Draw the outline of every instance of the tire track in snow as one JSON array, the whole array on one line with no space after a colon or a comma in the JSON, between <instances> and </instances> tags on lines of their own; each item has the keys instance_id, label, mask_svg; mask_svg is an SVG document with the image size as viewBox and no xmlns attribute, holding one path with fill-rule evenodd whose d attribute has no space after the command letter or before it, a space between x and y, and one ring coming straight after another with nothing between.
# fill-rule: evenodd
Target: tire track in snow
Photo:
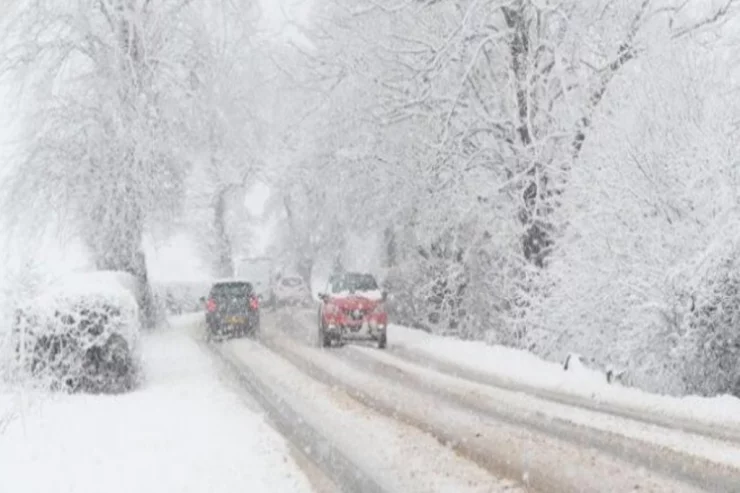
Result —
<instances>
[{"instance_id":1,"label":"tire track in snow","mask_svg":"<svg viewBox=\"0 0 740 493\"><path fill-rule=\"evenodd\" d=\"M648 414L641 410L631 408L627 406L616 406L582 397L539 388L534 386L512 381L492 374L462 367L451 362L442 361L424 353L403 347L389 347L389 352L418 365L485 385L516 392L521 392L557 403L586 409L592 411L663 427L734 443L740 447L740 432L737 428L713 424L696 422L653 413Z\"/></svg>"},{"instance_id":2,"label":"tire track in snow","mask_svg":"<svg viewBox=\"0 0 740 493\"><path fill-rule=\"evenodd\" d=\"M337 448L318 431L303 420L300 414L296 411L275 391L263 383L249 367L240 363L239 359L221 350L220 346L195 338L200 345L226 366L244 390L250 394L265 411L267 415L278 431L309 458L343 491L360 491L370 493L391 493L382 488L373 478L366 474L353 463Z\"/></svg>"},{"instance_id":3,"label":"tire track in snow","mask_svg":"<svg viewBox=\"0 0 740 493\"><path fill-rule=\"evenodd\" d=\"M636 489L657 492L702 491L694 486L632 465L591 448L583 448L538 432L484 416L469 409L423 395L416 390L400 385L392 380L360 370L332 355L332 350L320 350L297 344L284 337L277 336L262 341L269 347L285 357L303 371L320 381L343 389L358 401L380 412L430 433L443 443L497 475L521 481L534 490L551 493L572 492L632 491Z\"/></svg>"},{"instance_id":4,"label":"tire track in snow","mask_svg":"<svg viewBox=\"0 0 740 493\"><path fill-rule=\"evenodd\" d=\"M281 406L297 410L294 418L296 426L313 428L347 460L344 464L334 464L336 471L350 477L358 472L375 479L378 489L388 492L407 493L499 493L503 492L524 493L513 481L498 479L477 465L460 457L450 450L439 446L434 439L418 430L381 415L358 403L343 391L316 381L286 360L264 346L253 341L238 339L212 347L222 356L240 368L249 368L250 376L279 396ZM374 491L361 484L351 482L340 485L344 491Z\"/></svg>"},{"instance_id":5,"label":"tire track in snow","mask_svg":"<svg viewBox=\"0 0 740 493\"><path fill-rule=\"evenodd\" d=\"M440 374L376 350L355 346L348 346L335 352L337 356L361 370L396 381L409 388L416 389L433 397L459 404L495 419L536 430L584 447L597 448L639 467L645 467L668 476L678 478L710 491L731 493L738 490L740 483L740 448L700 436L687 435L683 432L587 411L545 401L537 402L537 398L458 379L450 375Z\"/></svg>"},{"instance_id":6,"label":"tire track in snow","mask_svg":"<svg viewBox=\"0 0 740 493\"><path fill-rule=\"evenodd\" d=\"M391 338L387 352L420 367L436 371L442 374L462 379L499 390L521 393L558 404L582 409L602 414L681 432L731 444L740 449L740 430L735 427L699 422L653 413L647 413L640 409L633 408L628 405L613 405L584 397L546 389L514 381L485 372L463 367L453 362L448 362L411 348L394 346ZM283 314L283 326L289 329L289 333L301 341L306 340L310 346L310 336L306 335L306 329L311 327L311 313L304 310L296 310Z\"/></svg>"}]
</instances>

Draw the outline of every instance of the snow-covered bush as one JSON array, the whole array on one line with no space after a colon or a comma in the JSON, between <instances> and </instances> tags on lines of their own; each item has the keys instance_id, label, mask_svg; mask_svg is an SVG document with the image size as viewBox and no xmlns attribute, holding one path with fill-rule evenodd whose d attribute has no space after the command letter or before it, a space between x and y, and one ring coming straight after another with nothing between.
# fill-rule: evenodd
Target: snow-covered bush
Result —
<instances>
[{"instance_id":1,"label":"snow-covered bush","mask_svg":"<svg viewBox=\"0 0 740 493\"><path fill-rule=\"evenodd\" d=\"M13 345L10 337L14 308L21 300L26 300L36 296L43 285L49 281L36 261L28 258L13 263L8 261L3 267L3 275L0 280L2 287L0 294L0 381L8 381L11 369L9 363L13 356Z\"/></svg>"},{"instance_id":2,"label":"snow-covered bush","mask_svg":"<svg viewBox=\"0 0 740 493\"><path fill-rule=\"evenodd\" d=\"M682 312L677 314L678 332L681 336L679 343L679 353L684 364L682 375L687 392L700 395L714 395L728 393L740 397L740 270L740 246L737 241L727 241L720 249L712 249L711 254L699 267L699 278L685 282L685 301Z\"/></svg>"},{"instance_id":3,"label":"snow-covered bush","mask_svg":"<svg viewBox=\"0 0 740 493\"><path fill-rule=\"evenodd\" d=\"M132 389L137 382L139 365L138 354L141 321L135 294L130 288L136 285L135 279L127 274L114 272L97 272L73 275L63 279L39 295L20 304L16 308L11 338L15 354L15 371L17 376L56 390L100 392L119 392Z\"/></svg>"},{"instance_id":4,"label":"snow-covered bush","mask_svg":"<svg viewBox=\"0 0 740 493\"><path fill-rule=\"evenodd\" d=\"M736 328L734 260L737 250L740 177L737 172L738 133L734 130L736 107L731 91L731 78L717 55L689 45L647 52L612 86L616 93L630 94L630 99L614 97L605 102L605 113L595 121L591 145L585 146L579 167L573 169L570 187L564 198L563 214L567 216L568 230L550 264L551 295L540 305L531 341L541 355L560 360L573 350L608 365L628 367L636 384L650 390L670 393L727 391L734 371L726 367L733 357L727 344Z\"/></svg>"}]
</instances>

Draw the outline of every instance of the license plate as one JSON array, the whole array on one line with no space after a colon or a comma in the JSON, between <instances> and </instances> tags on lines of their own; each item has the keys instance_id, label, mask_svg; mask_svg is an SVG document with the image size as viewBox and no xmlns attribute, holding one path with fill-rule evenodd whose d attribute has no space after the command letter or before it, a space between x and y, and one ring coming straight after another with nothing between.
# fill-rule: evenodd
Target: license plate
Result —
<instances>
[{"instance_id":1,"label":"license plate","mask_svg":"<svg viewBox=\"0 0 740 493\"><path fill-rule=\"evenodd\" d=\"M241 324L245 322L245 319L242 317L234 316L227 318L227 323L234 324Z\"/></svg>"}]
</instances>

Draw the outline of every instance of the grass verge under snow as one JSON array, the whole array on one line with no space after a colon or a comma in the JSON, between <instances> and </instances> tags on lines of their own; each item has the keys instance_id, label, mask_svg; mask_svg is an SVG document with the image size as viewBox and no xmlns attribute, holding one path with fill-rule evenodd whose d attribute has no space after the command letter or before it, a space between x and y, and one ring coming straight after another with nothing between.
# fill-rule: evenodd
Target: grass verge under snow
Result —
<instances>
[{"instance_id":1,"label":"grass verge under snow","mask_svg":"<svg viewBox=\"0 0 740 493\"><path fill-rule=\"evenodd\" d=\"M24 401L31 400L33 406L19 406L18 395L0 394L0 416L20 410L0 433L0 491L25 492L125 493L138 492L248 492L310 491L309 483L292 459L283 439L267 425L261 416L248 408L240 398L221 383L212 362L185 333L178 333L176 324L173 329L143 337L142 345L146 383L133 393L115 396L69 395L24 395Z\"/></svg>"},{"instance_id":2,"label":"grass verge under snow","mask_svg":"<svg viewBox=\"0 0 740 493\"><path fill-rule=\"evenodd\" d=\"M626 408L640 412L713 425L740 427L740 399L726 395L709 398L695 396L677 397L654 394L617 384L608 385L603 375L586 372L566 372L560 364L543 360L529 352L501 346L490 345L476 341L466 341L429 334L423 331L391 324L389 328L389 347L397 347L439 361L455 365L460 368L484 374L516 384L572 396L591 399L616 408Z\"/></svg>"}]
</instances>

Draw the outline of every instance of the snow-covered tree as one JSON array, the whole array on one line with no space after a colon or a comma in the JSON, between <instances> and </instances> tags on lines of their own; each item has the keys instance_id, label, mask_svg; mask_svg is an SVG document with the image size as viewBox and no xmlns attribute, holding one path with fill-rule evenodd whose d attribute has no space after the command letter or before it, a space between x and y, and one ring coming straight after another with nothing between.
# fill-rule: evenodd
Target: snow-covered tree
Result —
<instances>
[{"instance_id":1,"label":"snow-covered tree","mask_svg":"<svg viewBox=\"0 0 740 493\"><path fill-rule=\"evenodd\" d=\"M563 212L570 226L552 266L553 292L540 308L539 331L532 331L531 340L543 353L559 357L569 350L593 355L599 360L633 368L637 382L655 389L676 392L703 387L706 392L731 390L737 369L725 368L737 331L733 306L736 284L738 186L735 153L739 138L734 125L737 106L731 94L734 84L720 46L687 40L668 49L660 45L646 51L627 73L614 82L620 94L630 94L629 98L608 98L603 115L595 119L594 144L583 151L581 165L573 169Z\"/></svg>"},{"instance_id":2,"label":"snow-covered tree","mask_svg":"<svg viewBox=\"0 0 740 493\"><path fill-rule=\"evenodd\" d=\"M201 234L199 240L203 253L211 261L213 274L219 277L228 277L234 274L234 256L249 239L246 235L246 223L250 220L243 207L245 192L264 170L263 148L266 140L264 120L260 98L266 95L269 60L258 43L256 27L259 12L251 2L240 4L202 5L201 21L203 38L198 41L202 57L188 79L197 105L192 121L198 135L194 172L190 179L188 198L189 209L194 215L187 223L195 225Z\"/></svg>"},{"instance_id":3,"label":"snow-covered tree","mask_svg":"<svg viewBox=\"0 0 740 493\"><path fill-rule=\"evenodd\" d=\"M147 227L169 223L178 212L189 167L188 157L192 135L189 123L194 115L188 79L197 68L199 49L187 2L141 2L132 0L51 2L30 0L14 2L14 13L6 28L3 71L12 71L24 88L24 96L29 103L23 122L26 148L8 181L2 209L13 228L15 241L33 241L33 234L53 219L84 240L98 268L123 270L135 274L143 286L148 286L146 263L141 245ZM140 301L146 314L152 315L149 287Z\"/></svg>"},{"instance_id":4,"label":"snow-covered tree","mask_svg":"<svg viewBox=\"0 0 740 493\"><path fill-rule=\"evenodd\" d=\"M316 113L298 165L318 172L322 178L307 182L305 172L295 176L316 197L331 197L331 202L315 200L313 208L297 209L316 232L330 224L333 231L371 230L384 238L388 276L399 301L402 321L444 326L458 325L474 337L487 333L492 340L544 350L538 317L557 284L546 268L557 239L568 231L572 210L562 204L576 172L595 135L602 135L595 122L614 118L613 104L630 101L632 94L622 82L640 80L641 58L679 45L689 38L710 34L735 14L735 2L701 6L699 2L544 2L487 0L483 1L324 3L314 9L311 27L303 30L314 49L301 48L306 76L299 78L318 101L311 109ZM325 189L341 184L341 193Z\"/></svg>"}]
</instances>

